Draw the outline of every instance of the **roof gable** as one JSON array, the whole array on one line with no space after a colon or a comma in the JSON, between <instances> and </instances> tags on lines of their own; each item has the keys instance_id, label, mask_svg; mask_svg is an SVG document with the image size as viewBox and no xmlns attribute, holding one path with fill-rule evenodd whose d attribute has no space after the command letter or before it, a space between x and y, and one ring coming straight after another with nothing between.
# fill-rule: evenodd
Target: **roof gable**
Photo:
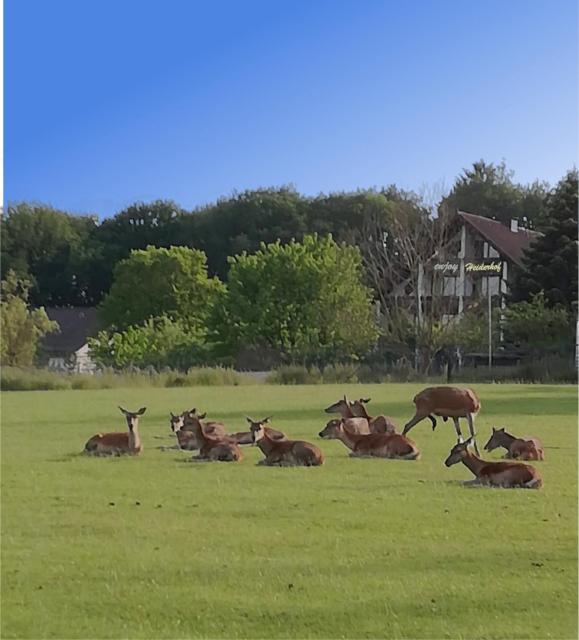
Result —
<instances>
[{"instance_id":1,"label":"roof gable","mask_svg":"<svg viewBox=\"0 0 579 640\"><path fill-rule=\"evenodd\" d=\"M520 228L516 233L498 221L488 218L460 211L457 212L462 220L483 237L503 256L509 259L519 266L523 266L522 260L524 252L531 244L535 240L542 235L538 232Z\"/></svg>"},{"instance_id":2,"label":"roof gable","mask_svg":"<svg viewBox=\"0 0 579 640\"><path fill-rule=\"evenodd\" d=\"M46 308L45 310L50 320L56 321L60 327L58 331L48 334L42 339L41 344L44 351L51 353L57 352L74 353L86 343L88 338L96 334L98 326L97 321L97 308L70 307L72 308Z\"/></svg>"}]
</instances>

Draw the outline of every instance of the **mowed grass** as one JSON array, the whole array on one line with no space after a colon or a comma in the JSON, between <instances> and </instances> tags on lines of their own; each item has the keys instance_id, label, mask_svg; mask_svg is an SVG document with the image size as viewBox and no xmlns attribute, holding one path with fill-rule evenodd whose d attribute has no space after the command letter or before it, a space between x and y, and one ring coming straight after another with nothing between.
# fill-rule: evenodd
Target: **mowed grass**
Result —
<instances>
[{"instance_id":1,"label":"mowed grass","mask_svg":"<svg viewBox=\"0 0 579 640\"><path fill-rule=\"evenodd\" d=\"M346 392L350 397L372 396L371 411L393 416L401 426L413 413L412 397L424 384L394 384L373 386L247 387L3 393L2 402L2 638L577 638L577 437L576 390L573 386L474 385L483 403L476 430L483 445L493 425L505 426L515 434L538 436L545 444L546 461L537 464L546 482L542 491L466 488L460 482L472 478L461 464L448 469L442 463L454 441L453 424L440 422L435 433L425 420L410 433L423 452L420 461L353 460L339 441L320 441L316 435L329 417L321 410ZM291 436L319 443L327 458L321 468L269 468L255 465L262 455L256 448L244 447L245 459L239 464L185 462L191 454L156 449L174 443L168 431L168 414L195 406L209 412L209 417L224 420L232 431L246 429L245 414L260 418L273 413L272 424ZM148 406L140 428L146 450L140 458L95 459L77 455L93 432L125 429L118 403L130 409Z\"/></svg>"}]
</instances>

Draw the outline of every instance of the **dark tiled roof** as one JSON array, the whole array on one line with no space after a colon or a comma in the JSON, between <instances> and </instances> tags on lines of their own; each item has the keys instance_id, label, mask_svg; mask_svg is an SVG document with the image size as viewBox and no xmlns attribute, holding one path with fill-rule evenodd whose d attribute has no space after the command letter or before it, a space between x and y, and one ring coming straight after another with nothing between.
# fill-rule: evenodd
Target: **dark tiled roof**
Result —
<instances>
[{"instance_id":1,"label":"dark tiled roof","mask_svg":"<svg viewBox=\"0 0 579 640\"><path fill-rule=\"evenodd\" d=\"M55 352L74 353L87 342L87 339L95 334L97 330L97 321L96 308L86 308L74 307L72 308L45 308L46 312L49 318L59 324L60 330L46 335L41 342L42 348L47 352Z\"/></svg>"},{"instance_id":2,"label":"dark tiled roof","mask_svg":"<svg viewBox=\"0 0 579 640\"><path fill-rule=\"evenodd\" d=\"M533 241L541 235L540 233L520 228L517 232L514 232L500 222L492 219L460 211L457 213L461 218L483 237L503 256L522 267L522 261L523 253L530 245Z\"/></svg>"}]
</instances>

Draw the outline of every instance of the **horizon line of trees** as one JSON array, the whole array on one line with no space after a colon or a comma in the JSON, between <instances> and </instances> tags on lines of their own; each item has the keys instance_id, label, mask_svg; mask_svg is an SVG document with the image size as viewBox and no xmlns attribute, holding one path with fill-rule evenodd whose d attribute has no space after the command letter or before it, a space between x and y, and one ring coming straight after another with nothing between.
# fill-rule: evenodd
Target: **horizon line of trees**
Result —
<instances>
[{"instance_id":1,"label":"horizon line of trees","mask_svg":"<svg viewBox=\"0 0 579 640\"><path fill-rule=\"evenodd\" d=\"M29 307L98 305L102 329L91 347L100 364L121 367L130 364L183 368L206 361L229 361L244 345L276 350L287 362L322 363L367 357L382 343L420 354L416 368L428 371L438 350L452 346L481 346L486 339L484 312L476 306L457 324L443 322L444 310L433 305L418 323L414 309L396 303L392 291L406 281L407 300L413 300L418 262L443 253L456 237L454 210L461 209L507 221L516 216L523 225L543 232L525 256L525 265L515 282L502 329L513 344L568 344L577 307L577 170L570 171L553 190L543 183L516 185L504 164L496 165L480 162L464 172L448 195L404 192L393 186L383 189L305 198L288 187L244 192L189 214L170 202L135 205L99 225L91 218L74 216L41 206L15 205L2 219L3 318L11 332L2 332L17 342L21 326L37 342L41 332L53 328ZM24 309L17 301L16 289L25 290ZM544 327L553 327L545 343Z\"/></svg>"}]
</instances>

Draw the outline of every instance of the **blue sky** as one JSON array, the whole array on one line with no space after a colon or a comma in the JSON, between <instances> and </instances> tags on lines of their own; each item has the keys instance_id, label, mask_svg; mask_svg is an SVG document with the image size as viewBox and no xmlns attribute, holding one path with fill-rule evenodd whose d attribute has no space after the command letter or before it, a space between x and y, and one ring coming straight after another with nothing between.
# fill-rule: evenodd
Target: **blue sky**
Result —
<instances>
[{"instance_id":1,"label":"blue sky","mask_svg":"<svg viewBox=\"0 0 579 640\"><path fill-rule=\"evenodd\" d=\"M242 0L234 1L158 0L5 0L5 201L41 201L66 210L109 216L136 201L170 198L190 209L237 190L292 183L300 192L310 194L391 184L414 190L435 184L450 186L462 169L476 160L505 161L522 183L538 178L554 182L576 163L577 131L577 10L575 0L379 0Z\"/></svg>"}]
</instances>

